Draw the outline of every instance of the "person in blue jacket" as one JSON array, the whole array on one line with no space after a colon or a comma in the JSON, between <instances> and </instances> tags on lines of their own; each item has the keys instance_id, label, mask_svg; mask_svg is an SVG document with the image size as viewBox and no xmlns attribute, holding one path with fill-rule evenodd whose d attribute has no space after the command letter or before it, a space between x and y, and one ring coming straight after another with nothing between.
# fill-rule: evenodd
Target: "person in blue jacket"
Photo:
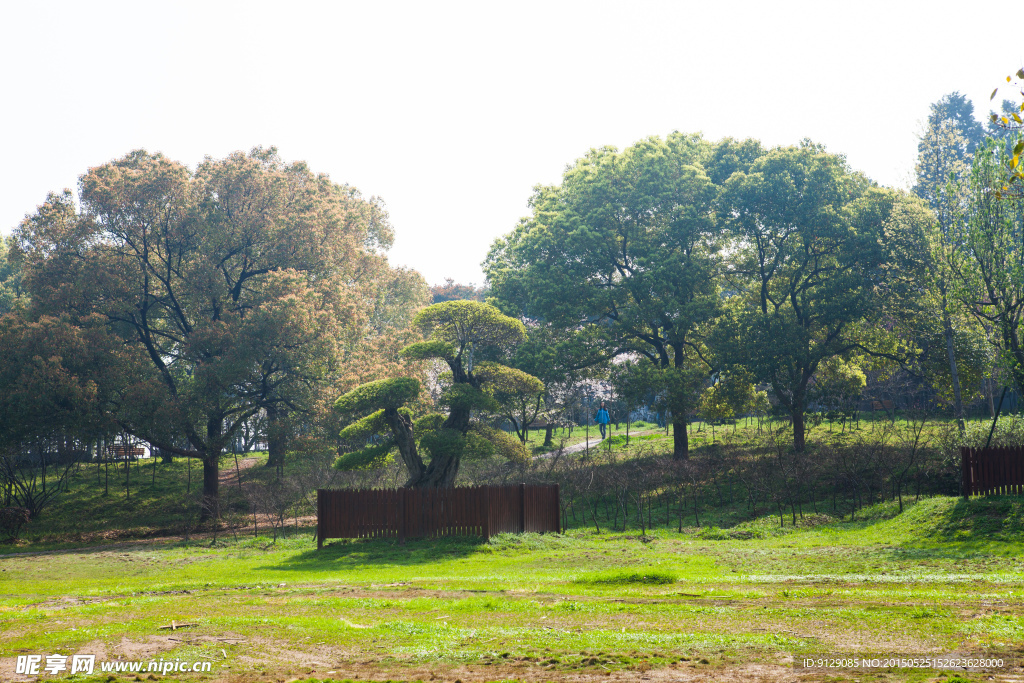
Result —
<instances>
[{"instance_id":1,"label":"person in blue jacket","mask_svg":"<svg viewBox=\"0 0 1024 683\"><path fill-rule=\"evenodd\" d=\"M602 439L606 438L606 426L610 421L610 417L604 401L600 401L600 405L595 417L595 422L599 425Z\"/></svg>"}]
</instances>

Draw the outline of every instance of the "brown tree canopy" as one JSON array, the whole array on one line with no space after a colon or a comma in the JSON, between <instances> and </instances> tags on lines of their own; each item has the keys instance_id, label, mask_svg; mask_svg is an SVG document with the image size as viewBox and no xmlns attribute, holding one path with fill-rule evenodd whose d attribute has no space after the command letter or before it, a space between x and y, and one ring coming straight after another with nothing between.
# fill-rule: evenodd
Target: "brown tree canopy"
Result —
<instances>
[{"instance_id":1,"label":"brown tree canopy","mask_svg":"<svg viewBox=\"0 0 1024 683\"><path fill-rule=\"evenodd\" d=\"M217 515L218 458L243 423L262 410L305 410L315 403L324 385L336 383L346 362L359 357L360 342L398 317L426 299L426 287L416 275L390 268L384 255L394 236L381 203L363 198L356 189L311 172L304 163L284 163L273 149L258 148L217 160L206 158L194 171L161 155L138 151L88 171L80 180L81 211L76 209L70 191L53 195L19 226L18 237L24 256L24 277L38 314L64 312L79 316L99 314L106 318L108 331L122 341L134 372L109 406L123 429L181 455L204 462L204 513Z\"/></svg>"}]
</instances>

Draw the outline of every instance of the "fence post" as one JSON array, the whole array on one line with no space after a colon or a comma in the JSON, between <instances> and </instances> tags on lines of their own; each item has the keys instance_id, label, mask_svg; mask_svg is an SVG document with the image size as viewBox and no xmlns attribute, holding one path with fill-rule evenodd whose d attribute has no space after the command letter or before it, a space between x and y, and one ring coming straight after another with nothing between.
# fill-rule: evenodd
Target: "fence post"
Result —
<instances>
[{"instance_id":1,"label":"fence post","mask_svg":"<svg viewBox=\"0 0 1024 683\"><path fill-rule=\"evenodd\" d=\"M406 488L398 488L398 533L400 545L404 545L406 541L406 526L405 522L406 514Z\"/></svg>"},{"instance_id":2,"label":"fence post","mask_svg":"<svg viewBox=\"0 0 1024 683\"><path fill-rule=\"evenodd\" d=\"M526 529L526 486L524 482L519 485L519 492L520 510L519 529L520 533L525 533Z\"/></svg>"},{"instance_id":3,"label":"fence post","mask_svg":"<svg viewBox=\"0 0 1024 683\"><path fill-rule=\"evenodd\" d=\"M964 447L960 447L961 459L961 491L964 498L969 500L970 494L970 457L968 448Z\"/></svg>"},{"instance_id":4,"label":"fence post","mask_svg":"<svg viewBox=\"0 0 1024 683\"><path fill-rule=\"evenodd\" d=\"M482 504L482 535L485 543L489 540L490 534L490 495L489 497L490 486L487 485L480 487Z\"/></svg>"},{"instance_id":5,"label":"fence post","mask_svg":"<svg viewBox=\"0 0 1024 683\"><path fill-rule=\"evenodd\" d=\"M323 501L324 498L322 489L317 489L317 525L316 529L317 537L317 549L321 550L323 546L323 516L324 518Z\"/></svg>"},{"instance_id":6,"label":"fence post","mask_svg":"<svg viewBox=\"0 0 1024 683\"><path fill-rule=\"evenodd\" d=\"M560 493L559 483L554 485L554 496L553 507L555 523L555 532L561 535L562 531L561 522Z\"/></svg>"}]
</instances>

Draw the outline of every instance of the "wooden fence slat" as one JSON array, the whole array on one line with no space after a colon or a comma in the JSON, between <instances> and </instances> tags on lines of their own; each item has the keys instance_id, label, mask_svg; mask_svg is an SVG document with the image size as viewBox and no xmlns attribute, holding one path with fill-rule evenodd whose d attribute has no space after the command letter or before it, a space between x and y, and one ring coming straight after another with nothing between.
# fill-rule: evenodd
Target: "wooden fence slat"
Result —
<instances>
[{"instance_id":1,"label":"wooden fence slat","mask_svg":"<svg viewBox=\"0 0 1024 683\"><path fill-rule=\"evenodd\" d=\"M434 538L459 535L481 536L486 540L498 533L545 532L561 533L561 523L558 485L518 485L468 487L447 489L395 489L317 490L317 541L319 549L329 538L398 538L401 543L408 537ZM1006 456L1003 471L1006 477L1024 477L1018 450L1011 456ZM963 455L965 493L978 493L978 487L967 488L978 475L972 468L974 461L971 455Z\"/></svg>"},{"instance_id":2,"label":"wooden fence slat","mask_svg":"<svg viewBox=\"0 0 1024 683\"><path fill-rule=\"evenodd\" d=\"M961 488L963 497L999 495L1024 495L1024 446L1002 446L983 449L965 447L960 449L961 459Z\"/></svg>"}]
</instances>

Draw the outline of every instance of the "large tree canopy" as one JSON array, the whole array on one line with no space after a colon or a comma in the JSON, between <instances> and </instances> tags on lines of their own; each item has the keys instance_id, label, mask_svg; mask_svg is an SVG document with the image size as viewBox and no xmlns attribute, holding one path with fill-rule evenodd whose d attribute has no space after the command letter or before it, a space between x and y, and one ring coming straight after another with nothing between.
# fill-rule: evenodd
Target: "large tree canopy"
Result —
<instances>
[{"instance_id":1,"label":"large tree canopy","mask_svg":"<svg viewBox=\"0 0 1024 683\"><path fill-rule=\"evenodd\" d=\"M91 170L80 178L81 212L77 212L70 191L54 195L20 226L17 234L25 259L25 276L36 311L105 316L109 332L122 340L136 375L109 407L125 430L173 452L202 460L204 467L204 515L218 515L218 457L243 423L261 410L300 409L337 368L349 330L368 324L382 282L392 274L381 253L393 239L386 215L377 202L364 200L354 188L333 183L327 176L314 174L302 163L285 164L272 149L256 149L249 154L235 153L222 160L207 159L194 171L161 155L138 151Z\"/></svg>"},{"instance_id":2,"label":"large tree canopy","mask_svg":"<svg viewBox=\"0 0 1024 683\"><path fill-rule=\"evenodd\" d=\"M914 297L915 281L927 256L926 227L932 218L917 199L873 186L864 176L850 171L843 159L807 142L800 147L775 149L761 156L746 169L735 172L724 185L718 209L732 238L729 279L734 294L728 322L721 328L723 358L753 370L758 380L769 382L777 399L792 415L795 449L804 448L804 419L810 381L823 362L856 352L885 353L896 359L895 335L885 334L900 322L891 309Z\"/></svg>"},{"instance_id":3,"label":"large tree canopy","mask_svg":"<svg viewBox=\"0 0 1024 683\"><path fill-rule=\"evenodd\" d=\"M569 329L597 326L604 334L607 355L630 352L641 354L670 377L666 380L675 422L675 457L688 456L686 421L709 369L702 355L702 344L707 324L715 317L720 302L717 272L719 261L717 233L712 210L716 189L704 167L712 159L713 147L699 137L675 133L666 139L648 138L620 153L611 147L593 150L565 172L560 187L538 187L530 203L534 212L509 235L495 243L484 265L495 301L505 310ZM725 164L743 156L734 149L720 160Z\"/></svg>"},{"instance_id":4,"label":"large tree canopy","mask_svg":"<svg viewBox=\"0 0 1024 683\"><path fill-rule=\"evenodd\" d=\"M687 455L686 423L713 371L741 365L772 388L777 399L793 416L795 446L802 450L809 383L822 363L833 357L867 352L897 357L893 335L883 332L900 321L893 313L895 302L912 298L927 252L926 227L931 219L918 200L874 187L866 177L850 171L844 160L807 141L799 147L766 150L756 141L725 140L713 145L697 137L675 133L664 140L649 138L620 153L609 148L594 150L567 170L559 187L538 187L532 201L533 214L493 246L485 264L494 300L507 311L572 330L595 329L602 333L607 356L627 353L645 357L658 371L647 379L673 413L675 458Z\"/></svg>"}]
</instances>

